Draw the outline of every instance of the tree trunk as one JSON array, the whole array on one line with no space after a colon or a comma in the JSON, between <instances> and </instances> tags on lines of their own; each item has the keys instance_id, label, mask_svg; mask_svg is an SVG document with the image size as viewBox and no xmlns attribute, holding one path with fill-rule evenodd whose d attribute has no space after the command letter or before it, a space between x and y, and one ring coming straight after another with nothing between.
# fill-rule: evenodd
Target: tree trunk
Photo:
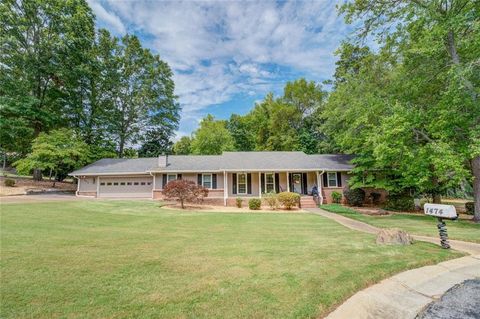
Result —
<instances>
[{"instance_id":1,"label":"tree trunk","mask_svg":"<svg viewBox=\"0 0 480 319\"><path fill-rule=\"evenodd\" d=\"M125 143L123 138L120 138L119 145L118 157L121 158L123 158L124 146Z\"/></svg>"},{"instance_id":2,"label":"tree trunk","mask_svg":"<svg viewBox=\"0 0 480 319\"><path fill-rule=\"evenodd\" d=\"M33 180L38 181L42 181L43 177L42 176L42 171L39 169L34 169L33 174Z\"/></svg>"},{"instance_id":3,"label":"tree trunk","mask_svg":"<svg viewBox=\"0 0 480 319\"><path fill-rule=\"evenodd\" d=\"M441 204L441 195L437 193L434 193L433 196L433 203L437 204Z\"/></svg>"},{"instance_id":4,"label":"tree trunk","mask_svg":"<svg viewBox=\"0 0 480 319\"><path fill-rule=\"evenodd\" d=\"M6 152L3 152L3 174L6 174L5 169L6 171L6 166L7 156Z\"/></svg>"},{"instance_id":5,"label":"tree trunk","mask_svg":"<svg viewBox=\"0 0 480 319\"><path fill-rule=\"evenodd\" d=\"M480 156L478 156L471 160L471 164L472 174L474 177L473 181L474 203L474 220L478 223L480 223Z\"/></svg>"},{"instance_id":6,"label":"tree trunk","mask_svg":"<svg viewBox=\"0 0 480 319\"><path fill-rule=\"evenodd\" d=\"M184 209L185 208L184 205L184 199L180 199L181 204L181 208Z\"/></svg>"}]
</instances>

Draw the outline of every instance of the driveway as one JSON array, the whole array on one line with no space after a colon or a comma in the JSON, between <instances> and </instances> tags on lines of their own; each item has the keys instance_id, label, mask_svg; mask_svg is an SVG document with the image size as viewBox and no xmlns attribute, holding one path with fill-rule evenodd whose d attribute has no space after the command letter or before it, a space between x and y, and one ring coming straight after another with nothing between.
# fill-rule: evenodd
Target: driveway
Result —
<instances>
[{"instance_id":1,"label":"driveway","mask_svg":"<svg viewBox=\"0 0 480 319\"><path fill-rule=\"evenodd\" d=\"M0 197L0 204L13 203L29 203L55 201L65 201L80 200L84 200L88 198L83 198L77 197L72 194L41 194L37 195L28 195L8 196L4 196Z\"/></svg>"}]
</instances>

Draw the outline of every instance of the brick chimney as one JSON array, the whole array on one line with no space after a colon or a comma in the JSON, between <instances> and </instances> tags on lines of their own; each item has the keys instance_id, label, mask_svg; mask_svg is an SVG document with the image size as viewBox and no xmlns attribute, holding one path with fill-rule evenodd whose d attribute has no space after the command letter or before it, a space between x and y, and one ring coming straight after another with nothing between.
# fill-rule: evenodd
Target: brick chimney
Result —
<instances>
[{"instance_id":1,"label":"brick chimney","mask_svg":"<svg viewBox=\"0 0 480 319\"><path fill-rule=\"evenodd\" d=\"M158 160L158 166L161 167L166 167L168 164L168 155L167 155L163 153L162 155L159 155Z\"/></svg>"}]
</instances>

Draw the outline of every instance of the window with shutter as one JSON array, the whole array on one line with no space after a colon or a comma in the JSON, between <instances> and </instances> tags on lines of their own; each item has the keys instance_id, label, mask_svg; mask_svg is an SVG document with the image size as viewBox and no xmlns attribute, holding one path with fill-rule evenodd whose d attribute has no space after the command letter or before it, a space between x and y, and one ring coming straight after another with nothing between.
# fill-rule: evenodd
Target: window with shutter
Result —
<instances>
[{"instance_id":1,"label":"window with shutter","mask_svg":"<svg viewBox=\"0 0 480 319\"><path fill-rule=\"evenodd\" d=\"M337 173L335 172L329 172L327 173L328 183L328 187L337 187Z\"/></svg>"},{"instance_id":2,"label":"window with shutter","mask_svg":"<svg viewBox=\"0 0 480 319\"><path fill-rule=\"evenodd\" d=\"M238 194L247 194L247 174L245 173L238 173L237 176L237 190Z\"/></svg>"}]
</instances>

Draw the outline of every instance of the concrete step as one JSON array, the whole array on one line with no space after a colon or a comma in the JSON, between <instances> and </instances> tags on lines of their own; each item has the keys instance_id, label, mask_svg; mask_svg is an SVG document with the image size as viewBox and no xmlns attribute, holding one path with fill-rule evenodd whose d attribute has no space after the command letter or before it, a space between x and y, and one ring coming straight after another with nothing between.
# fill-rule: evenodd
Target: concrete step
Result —
<instances>
[{"instance_id":1,"label":"concrete step","mask_svg":"<svg viewBox=\"0 0 480 319\"><path fill-rule=\"evenodd\" d=\"M317 206L316 202L313 199L313 197L301 197L300 200L300 204L301 208L316 208Z\"/></svg>"}]
</instances>

